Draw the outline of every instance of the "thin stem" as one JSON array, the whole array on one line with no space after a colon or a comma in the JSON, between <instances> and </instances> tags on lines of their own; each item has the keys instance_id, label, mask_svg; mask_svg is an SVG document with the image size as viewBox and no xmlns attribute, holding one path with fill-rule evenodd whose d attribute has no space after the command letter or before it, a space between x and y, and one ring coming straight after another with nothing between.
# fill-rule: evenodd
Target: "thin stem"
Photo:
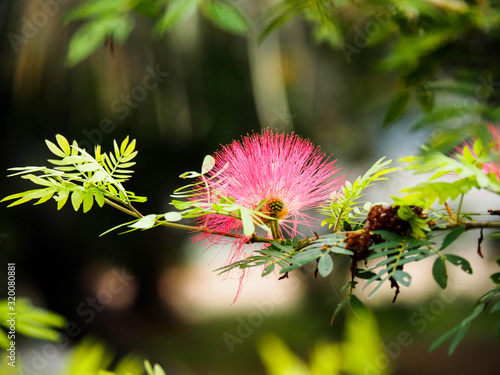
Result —
<instances>
[{"instance_id":1,"label":"thin stem","mask_svg":"<svg viewBox=\"0 0 500 375\"><path fill-rule=\"evenodd\" d=\"M275 219L270 221L270 227L272 235L275 240L277 240L281 239L281 236L279 228L279 224L278 219Z\"/></svg>"},{"instance_id":2,"label":"thin stem","mask_svg":"<svg viewBox=\"0 0 500 375\"><path fill-rule=\"evenodd\" d=\"M139 218L144 217L136 210L130 210L118 204L107 198L105 198L105 203L129 215Z\"/></svg>"},{"instance_id":3,"label":"thin stem","mask_svg":"<svg viewBox=\"0 0 500 375\"><path fill-rule=\"evenodd\" d=\"M170 222L166 221L159 221L158 224L162 226L191 231L199 232L203 232L209 234L218 235L232 238L243 239L247 237L237 234L218 231L212 231L207 229L203 226L194 226L175 223ZM105 202L111 206L131 216L138 218L142 218L143 216L140 212L131 205L127 205L128 209L107 198L105 198ZM251 243L268 243L273 240L254 235L250 240Z\"/></svg>"},{"instance_id":4,"label":"thin stem","mask_svg":"<svg viewBox=\"0 0 500 375\"><path fill-rule=\"evenodd\" d=\"M493 228L500 229L500 221L495 221L493 222L464 222L452 224L447 224L443 226L435 228L433 229L438 230L445 230L454 228L460 226L465 226L466 230L488 228Z\"/></svg>"},{"instance_id":5,"label":"thin stem","mask_svg":"<svg viewBox=\"0 0 500 375\"><path fill-rule=\"evenodd\" d=\"M194 226L175 223L164 221L159 221L158 224L162 226L185 230L197 232L203 232L207 234L216 235L238 239L246 239L246 237L238 234L225 232L208 230L205 226ZM459 226L465 226L466 230L481 229L500 229L500 221L489 221L485 222L455 222L431 228L436 231L441 230L446 230L458 227ZM273 239L270 239L258 236L254 234L251 238L247 240L250 243L269 243L274 240L282 240L279 229L279 221L276 219L270 221L270 225ZM115 202L108 198L105 198L105 203L129 215L139 219L144 216L130 204L125 207ZM317 237L304 239L308 244L323 237L319 236ZM337 234L346 234L350 232L337 232ZM461 207L462 200L461 199L460 205Z\"/></svg>"},{"instance_id":6,"label":"thin stem","mask_svg":"<svg viewBox=\"0 0 500 375\"><path fill-rule=\"evenodd\" d=\"M449 221L447 218L447 221L451 223L455 221L453 218L454 215L453 214L447 202L443 203L445 204L446 209L449 216Z\"/></svg>"},{"instance_id":7,"label":"thin stem","mask_svg":"<svg viewBox=\"0 0 500 375\"><path fill-rule=\"evenodd\" d=\"M457 209L456 218L456 222L459 223L460 221L460 215L463 201L464 197L464 194L461 194L458 208Z\"/></svg>"}]
</instances>

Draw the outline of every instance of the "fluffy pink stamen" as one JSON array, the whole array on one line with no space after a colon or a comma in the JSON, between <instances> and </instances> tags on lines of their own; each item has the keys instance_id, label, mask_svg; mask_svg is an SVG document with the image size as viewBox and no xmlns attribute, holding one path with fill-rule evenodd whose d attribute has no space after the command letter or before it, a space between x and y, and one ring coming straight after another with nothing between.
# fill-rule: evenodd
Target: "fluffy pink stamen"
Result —
<instances>
[{"instance_id":1,"label":"fluffy pink stamen","mask_svg":"<svg viewBox=\"0 0 500 375\"><path fill-rule=\"evenodd\" d=\"M237 141L223 147L213 155L216 162L214 168L204 176L203 194L195 198L198 202L212 204L222 198L232 197L237 204L253 209L262 201L267 199L282 201L284 209L278 215L281 233L292 237L298 235L297 226L301 223L310 227L317 221L302 211L320 207L331 200L332 193L342 185L344 179L336 175L339 169L335 168L335 161L331 161L316 147L309 141L294 134L275 133L267 129L258 134L248 135ZM199 224L205 226L209 231L213 231L243 235L241 220L221 215L207 215L199 219ZM246 245L244 236L239 240L202 232L195 240L207 240L213 244L221 244L231 242L235 245L227 262L231 263L241 258Z\"/></svg>"}]
</instances>

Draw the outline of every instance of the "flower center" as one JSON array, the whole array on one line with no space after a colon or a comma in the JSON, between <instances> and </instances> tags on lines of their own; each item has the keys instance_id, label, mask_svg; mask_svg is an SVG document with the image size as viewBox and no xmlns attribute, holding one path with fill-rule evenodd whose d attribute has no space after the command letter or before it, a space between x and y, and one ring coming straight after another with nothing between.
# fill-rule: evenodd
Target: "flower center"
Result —
<instances>
[{"instance_id":1,"label":"flower center","mask_svg":"<svg viewBox=\"0 0 500 375\"><path fill-rule=\"evenodd\" d=\"M285 208L284 203L278 198L270 198L267 203L267 209L269 213L270 214L280 220L286 218L289 212L287 208Z\"/></svg>"},{"instance_id":2,"label":"flower center","mask_svg":"<svg viewBox=\"0 0 500 375\"><path fill-rule=\"evenodd\" d=\"M284 204L280 199L274 198L272 199L270 199L267 204L270 211L277 214L281 213L284 208Z\"/></svg>"}]
</instances>

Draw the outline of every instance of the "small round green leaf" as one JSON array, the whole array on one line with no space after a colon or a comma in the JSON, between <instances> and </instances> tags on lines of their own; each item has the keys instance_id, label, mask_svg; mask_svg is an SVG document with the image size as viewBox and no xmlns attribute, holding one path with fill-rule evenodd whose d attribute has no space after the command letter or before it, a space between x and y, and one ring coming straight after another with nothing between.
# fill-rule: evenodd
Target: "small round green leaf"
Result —
<instances>
[{"instance_id":1,"label":"small round green leaf","mask_svg":"<svg viewBox=\"0 0 500 375\"><path fill-rule=\"evenodd\" d=\"M141 229L148 229L154 226L156 220L156 216L155 214L152 214L145 216L133 224L128 227L134 228Z\"/></svg>"},{"instance_id":2,"label":"small round green leaf","mask_svg":"<svg viewBox=\"0 0 500 375\"><path fill-rule=\"evenodd\" d=\"M202 166L202 169L201 173L204 174L210 171L215 165L215 158L209 155L205 156Z\"/></svg>"},{"instance_id":3,"label":"small round green leaf","mask_svg":"<svg viewBox=\"0 0 500 375\"><path fill-rule=\"evenodd\" d=\"M76 190L74 190L71 196L71 202L75 211L79 211L78 210L82 202L84 197L84 192L78 189Z\"/></svg>"},{"instance_id":4,"label":"small round green leaf","mask_svg":"<svg viewBox=\"0 0 500 375\"><path fill-rule=\"evenodd\" d=\"M405 286L405 287L409 287L411 282L411 275L401 270L397 270L393 273L392 277L399 283Z\"/></svg>"},{"instance_id":5,"label":"small round green leaf","mask_svg":"<svg viewBox=\"0 0 500 375\"><path fill-rule=\"evenodd\" d=\"M328 253L319 258L318 265L318 272L322 277L326 277L332 272L333 268L333 261L331 255Z\"/></svg>"},{"instance_id":6,"label":"small round green leaf","mask_svg":"<svg viewBox=\"0 0 500 375\"><path fill-rule=\"evenodd\" d=\"M182 215L180 213L176 212L167 212L169 213L165 213L164 216L165 220L169 221L170 222L174 222L178 221L182 219Z\"/></svg>"}]
</instances>

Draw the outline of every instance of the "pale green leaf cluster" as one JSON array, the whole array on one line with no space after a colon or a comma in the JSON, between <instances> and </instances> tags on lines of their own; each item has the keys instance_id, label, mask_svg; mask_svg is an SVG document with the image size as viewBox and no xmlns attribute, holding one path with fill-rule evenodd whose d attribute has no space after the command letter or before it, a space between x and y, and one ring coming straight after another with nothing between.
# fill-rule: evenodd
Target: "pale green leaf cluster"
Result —
<instances>
[{"instance_id":1,"label":"pale green leaf cluster","mask_svg":"<svg viewBox=\"0 0 500 375\"><path fill-rule=\"evenodd\" d=\"M56 135L57 145L46 139L47 148L59 159L48 159L54 168L33 166L13 168L8 169L16 172L9 176L19 176L43 187L10 195L2 199L1 201L16 200L8 206L10 207L36 200L35 204L41 204L52 198L57 202L57 210L61 209L69 200L76 212L82 207L83 212L87 212L93 207L94 201L100 207L104 206L106 199L127 205L131 202L144 202L146 198L137 196L132 192L126 191L122 184L130 178L134 170L128 169L134 165L133 160L137 154L135 150L136 141L129 142L128 136L119 146L114 140L114 152L102 153L100 145L95 147L93 156L79 146L75 140L71 145L63 135Z\"/></svg>"},{"instance_id":2,"label":"pale green leaf cluster","mask_svg":"<svg viewBox=\"0 0 500 375\"><path fill-rule=\"evenodd\" d=\"M428 209L437 201L442 205L449 199L454 200L467 193L473 188L484 189L500 194L500 183L494 173L487 174L481 169L484 163L498 161L498 156L491 147L486 149L479 138L474 143L472 153L469 146L465 146L460 154L455 155L455 157L449 156L433 151L427 152L421 156L410 157L401 160L408 163L407 169L413 169L415 174L432 173L434 174L426 181L401 191L405 194L402 198L392 197L401 204L416 205ZM443 181L438 179L446 175L455 176L454 181Z\"/></svg>"},{"instance_id":3,"label":"pale green leaf cluster","mask_svg":"<svg viewBox=\"0 0 500 375\"><path fill-rule=\"evenodd\" d=\"M10 324L7 320L13 316L15 319L15 335L21 334L30 337L43 340L56 342L61 336L57 330L63 328L67 322L62 316L44 309L33 306L31 302L25 298L17 298L15 301L15 310L9 309L9 300L5 299L0 301L0 314L1 318L0 323L9 333L10 328ZM11 340L9 339L4 331L0 330L0 347L4 348L8 348ZM8 315L13 311L18 315Z\"/></svg>"},{"instance_id":4,"label":"pale green leaf cluster","mask_svg":"<svg viewBox=\"0 0 500 375\"><path fill-rule=\"evenodd\" d=\"M333 227L333 233L343 229L349 230L357 228L364 219L372 206L370 202L358 200L365 195L364 190L378 181L385 180L384 176L399 169L398 167L387 168L392 162L392 160L386 160L384 156L376 162L363 176L359 176L352 184L347 180L345 185L339 190L327 209L322 210L321 212L330 216L322 222L322 226L328 224L329 229Z\"/></svg>"}]
</instances>

